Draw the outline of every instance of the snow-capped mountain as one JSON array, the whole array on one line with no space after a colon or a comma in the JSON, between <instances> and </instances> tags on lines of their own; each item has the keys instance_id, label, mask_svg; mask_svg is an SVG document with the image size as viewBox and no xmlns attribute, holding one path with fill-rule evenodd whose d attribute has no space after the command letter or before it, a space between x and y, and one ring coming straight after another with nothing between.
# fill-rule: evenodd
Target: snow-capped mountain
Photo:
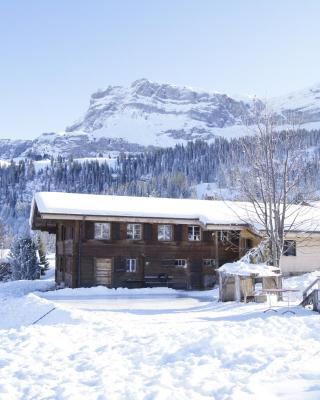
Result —
<instances>
[{"instance_id":1,"label":"snow-capped mountain","mask_svg":"<svg viewBox=\"0 0 320 400\"><path fill-rule=\"evenodd\" d=\"M77 157L92 156L112 150L139 151L145 146L169 146L197 139L211 141L217 136L232 137L244 135L251 133L244 124L249 122L252 114L254 101L262 105L263 101L247 97L232 97L225 94L205 92L189 88L151 82L146 79L134 81L129 87L115 86L110 86L106 89L97 91L91 97L88 109L80 119L59 133L46 133L32 141L16 141L0 140L0 158L6 158L31 155L36 156L56 154L67 155L71 154ZM301 113L303 125L306 129L320 128L320 83L304 90L269 100L280 121L292 110Z\"/></svg>"},{"instance_id":2,"label":"snow-capped mountain","mask_svg":"<svg viewBox=\"0 0 320 400\"><path fill-rule=\"evenodd\" d=\"M281 114L287 114L291 112L299 113L301 117L301 121L306 128L320 128L320 83L319 83L302 90L293 92L284 96L279 97L270 99L270 103L273 108L277 112Z\"/></svg>"},{"instance_id":3,"label":"snow-capped mountain","mask_svg":"<svg viewBox=\"0 0 320 400\"><path fill-rule=\"evenodd\" d=\"M85 115L77 122L66 129L66 133L85 133L92 137L126 138L129 142L144 145L154 145L158 146L171 145L181 141L198 139L210 140L216 135L235 135L235 127L243 126L243 118L247 116L251 106L249 102L238 101L224 94L202 92L193 90L189 88L151 82L145 79L136 81L129 87L110 86L105 90L92 94L89 108Z\"/></svg>"}]
</instances>

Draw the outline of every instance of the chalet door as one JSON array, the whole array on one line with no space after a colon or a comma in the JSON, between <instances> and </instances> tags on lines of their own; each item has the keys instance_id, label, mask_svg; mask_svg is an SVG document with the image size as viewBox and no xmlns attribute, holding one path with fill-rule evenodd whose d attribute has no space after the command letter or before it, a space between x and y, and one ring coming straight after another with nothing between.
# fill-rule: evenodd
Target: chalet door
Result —
<instances>
[{"instance_id":1,"label":"chalet door","mask_svg":"<svg viewBox=\"0 0 320 400\"><path fill-rule=\"evenodd\" d=\"M97 285L113 286L112 285L112 259L108 258L96 258L95 261L95 281Z\"/></svg>"}]
</instances>

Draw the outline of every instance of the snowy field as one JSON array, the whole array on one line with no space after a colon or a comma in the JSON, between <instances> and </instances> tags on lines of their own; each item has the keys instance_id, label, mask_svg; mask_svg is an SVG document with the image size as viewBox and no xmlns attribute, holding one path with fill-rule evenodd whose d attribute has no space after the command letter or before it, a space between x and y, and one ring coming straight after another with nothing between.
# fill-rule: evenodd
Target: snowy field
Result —
<instances>
[{"instance_id":1,"label":"snowy field","mask_svg":"<svg viewBox=\"0 0 320 400\"><path fill-rule=\"evenodd\" d=\"M320 343L319 314L294 306L296 315L282 314L284 303L278 303L279 313L264 313L267 304L218 303L216 290L205 292L184 292L164 289L111 290L100 288L52 291L44 292L54 286L51 274L45 280L29 282L23 281L0 284L0 399L8 400L49 399L132 399L136 400L171 399L234 399L238 400L257 399L320 399ZM302 277L288 279L284 286L301 287L314 279L315 274ZM31 324L54 307L55 309L35 324Z\"/></svg>"}]
</instances>

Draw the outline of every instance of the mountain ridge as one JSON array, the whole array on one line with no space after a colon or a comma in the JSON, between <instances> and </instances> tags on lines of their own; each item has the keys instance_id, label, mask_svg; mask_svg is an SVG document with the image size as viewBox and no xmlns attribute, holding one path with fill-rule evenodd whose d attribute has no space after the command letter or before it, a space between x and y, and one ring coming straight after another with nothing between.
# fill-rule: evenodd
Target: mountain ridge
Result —
<instances>
[{"instance_id":1,"label":"mountain ridge","mask_svg":"<svg viewBox=\"0 0 320 400\"><path fill-rule=\"evenodd\" d=\"M265 104L261 100L250 97L232 97L223 93L202 91L184 86L153 82L144 78L135 81L128 87L118 86L109 86L92 93L87 111L75 122L59 133L45 133L33 140L0 140L0 158L25 157L31 156L40 157L60 154L64 156L73 155L78 157L92 156L112 150L125 151L139 151L146 147L166 147L199 139L211 142L218 136L229 138L250 134L245 124L253 118L254 103ZM300 112L303 128L310 129L320 127L320 83L300 91L293 92L288 95L270 99L270 103L281 122L290 111Z\"/></svg>"}]
</instances>

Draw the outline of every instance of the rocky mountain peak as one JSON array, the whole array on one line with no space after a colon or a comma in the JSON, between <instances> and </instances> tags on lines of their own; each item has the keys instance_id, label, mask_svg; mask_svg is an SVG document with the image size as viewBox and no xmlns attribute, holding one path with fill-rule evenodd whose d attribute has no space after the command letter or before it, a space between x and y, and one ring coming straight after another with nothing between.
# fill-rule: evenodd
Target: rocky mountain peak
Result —
<instances>
[{"instance_id":1,"label":"rocky mountain peak","mask_svg":"<svg viewBox=\"0 0 320 400\"><path fill-rule=\"evenodd\" d=\"M61 133L47 133L34 140L27 143L15 142L11 150L11 144L3 141L0 146L5 154L43 154L71 154L80 156L88 154L93 155L98 151L141 149L141 146L172 146L176 144L198 139L209 141L218 136L223 136L229 138L248 134L245 124L251 121L253 110L253 100L248 97L233 97L226 94L193 89L188 87L156 82L143 78L135 81L130 86L109 86L105 89L101 89L92 94L88 109L80 119L68 127ZM269 100L280 124L284 123L286 115L292 111L300 113L302 125L305 129L316 129L320 127L320 83L303 90ZM260 99L255 99L263 108L265 104Z\"/></svg>"}]
</instances>

